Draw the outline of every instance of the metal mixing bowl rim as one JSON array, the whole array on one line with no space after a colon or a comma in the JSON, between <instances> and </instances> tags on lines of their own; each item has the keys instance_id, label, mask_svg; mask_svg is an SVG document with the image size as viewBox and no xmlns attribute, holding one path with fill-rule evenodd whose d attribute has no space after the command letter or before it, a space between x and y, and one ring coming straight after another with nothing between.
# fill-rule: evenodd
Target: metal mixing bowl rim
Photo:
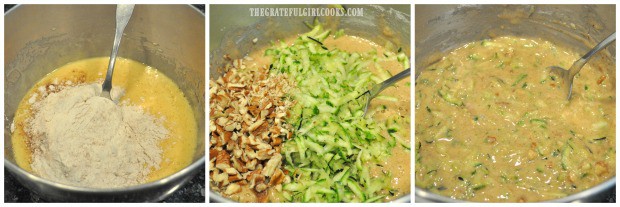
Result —
<instances>
[{"instance_id":1,"label":"metal mixing bowl rim","mask_svg":"<svg viewBox=\"0 0 620 207\"><path fill-rule=\"evenodd\" d=\"M29 172L21 168L12 162L4 158L4 165L11 173L24 175L30 180L59 188L68 190L73 191L97 193L118 192L139 190L147 188L156 187L161 185L167 183L185 176L205 165L206 158L204 154L203 156L186 167L170 175L158 180L142 184L131 186L119 188L90 188L74 186L59 183L44 179ZM187 4L187 5L199 14L205 17L205 13L201 11L193 5ZM8 15L17 8L23 4L18 4L13 7L4 13L6 17Z\"/></svg>"},{"instance_id":2,"label":"metal mixing bowl rim","mask_svg":"<svg viewBox=\"0 0 620 207\"><path fill-rule=\"evenodd\" d=\"M615 186L616 182L616 178L615 176L593 187L561 198L550 200L544 200L539 202L549 202L562 203L569 202L578 201L583 198L588 198L614 186ZM416 200L420 198L427 200L431 202L471 202L473 201L461 200L455 199L434 193L423 189L416 186L415 191Z\"/></svg>"},{"instance_id":3,"label":"metal mixing bowl rim","mask_svg":"<svg viewBox=\"0 0 620 207\"><path fill-rule=\"evenodd\" d=\"M5 158L4 161L5 168L6 168L13 173L25 175L31 181L44 184L58 188L67 190L72 191L80 192L101 193L141 190L142 189L156 187L166 183L170 183L172 180L176 180L181 178L205 165L205 156L202 157L188 166L178 171L173 174L158 180L142 184L125 187L117 188L91 188L74 186L60 183L48 180L33 174L21 168L15 164Z\"/></svg>"},{"instance_id":4,"label":"metal mixing bowl rim","mask_svg":"<svg viewBox=\"0 0 620 207\"><path fill-rule=\"evenodd\" d=\"M186 4L189 6L197 12L204 17L205 16L205 12L203 12L196 7L190 4ZM18 7L22 6L24 4L17 4L11 8L7 11L6 10L5 15L6 17L9 13L13 11Z\"/></svg>"}]
</instances>

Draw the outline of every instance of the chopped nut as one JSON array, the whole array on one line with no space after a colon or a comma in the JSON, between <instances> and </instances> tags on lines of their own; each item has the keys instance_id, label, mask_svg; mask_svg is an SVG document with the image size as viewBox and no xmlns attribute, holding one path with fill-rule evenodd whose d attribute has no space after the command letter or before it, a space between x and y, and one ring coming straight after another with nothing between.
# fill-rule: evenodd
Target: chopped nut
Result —
<instances>
[{"instance_id":1,"label":"chopped nut","mask_svg":"<svg viewBox=\"0 0 620 207\"><path fill-rule=\"evenodd\" d=\"M271 102L270 102L263 108L266 109L271 108L271 106L273 106Z\"/></svg>"},{"instance_id":2,"label":"chopped nut","mask_svg":"<svg viewBox=\"0 0 620 207\"><path fill-rule=\"evenodd\" d=\"M265 160L271 158L275 151L270 149L263 149L257 152L257 159L261 160Z\"/></svg>"},{"instance_id":3,"label":"chopped nut","mask_svg":"<svg viewBox=\"0 0 620 207\"><path fill-rule=\"evenodd\" d=\"M239 113L242 115L243 115L247 114L248 110L247 107L243 106L242 105L239 109Z\"/></svg>"},{"instance_id":4,"label":"chopped nut","mask_svg":"<svg viewBox=\"0 0 620 207\"><path fill-rule=\"evenodd\" d=\"M261 192L267 189L267 185L264 183L258 183L260 184L256 185L255 189L257 192Z\"/></svg>"},{"instance_id":5,"label":"chopped nut","mask_svg":"<svg viewBox=\"0 0 620 207\"><path fill-rule=\"evenodd\" d=\"M224 171L229 175L235 175L239 172L234 168L230 167L231 168L226 168Z\"/></svg>"},{"instance_id":6,"label":"chopped nut","mask_svg":"<svg viewBox=\"0 0 620 207\"><path fill-rule=\"evenodd\" d=\"M209 84L210 90L210 120L209 124L210 136L210 148L209 152L211 168L210 175L218 191L228 195L240 192L242 186L248 185L260 199L267 199L266 192L271 187L282 188L281 182L290 182L290 178L282 170L282 157L280 153L282 142L292 136L293 126L284 120L290 114L288 110L295 102L287 98L281 99L290 91L292 86L284 75L271 75L266 67L259 68L247 67L242 59L231 60L229 55L224 55L225 60L230 61L224 68L224 74L215 81L211 80Z\"/></svg>"},{"instance_id":7,"label":"chopped nut","mask_svg":"<svg viewBox=\"0 0 620 207\"><path fill-rule=\"evenodd\" d=\"M223 141L226 143L228 143L231 139L233 133L230 131L226 131L224 132Z\"/></svg>"},{"instance_id":8,"label":"chopped nut","mask_svg":"<svg viewBox=\"0 0 620 207\"><path fill-rule=\"evenodd\" d=\"M234 87L238 88L241 88L246 87L242 84L238 84L230 83L227 85L229 88L236 88Z\"/></svg>"},{"instance_id":9,"label":"chopped nut","mask_svg":"<svg viewBox=\"0 0 620 207\"><path fill-rule=\"evenodd\" d=\"M261 140L256 138L254 135L250 134L247 138L248 138L247 141L248 139L248 144L253 145L257 145L261 143L262 142Z\"/></svg>"},{"instance_id":10,"label":"chopped nut","mask_svg":"<svg viewBox=\"0 0 620 207\"><path fill-rule=\"evenodd\" d=\"M270 179L269 186L273 186L281 184L284 180L285 176L281 169L276 169L272 175L269 177L271 177Z\"/></svg>"},{"instance_id":11,"label":"chopped nut","mask_svg":"<svg viewBox=\"0 0 620 207\"><path fill-rule=\"evenodd\" d=\"M237 125L228 125L224 127L225 130L231 132L234 130L235 130L236 126Z\"/></svg>"},{"instance_id":12,"label":"chopped nut","mask_svg":"<svg viewBox=\"0 0 620 207\"><path fill-rule=\"evenodd\" d=\"M239 172L244 173L242 172L247 172L247 168L245 168L245 163L244 163L237 158L235 157L234 157L231 159L233 167Z\"/></svg>"},{"instance_id":13,"label":"chopped nut","mask_svg":"<svg viewBox=\"0 0 620 207\"><path fill-rule=\"evenodd\" d=\"M260 115L261 119L265 119L269 113L269 110L262 110Z\"/></svg>"},{"instance_id":14,"label":"chopped nut","mask_svg":"<svg viewBox=\"0 0 620 207\"><path fill-rule=\"evenodd\" d=\"M272 147L272 146L268 144L261 141L262 142L257 143L257 145L255 145L255 149L260 150L264 150L273 148Z\"/></svg>"},{"instance_id":15,"label":"chopped nut","mask_svg":"<svg viewBox=\"0 0 620 207\"><path fill-rule=\"evenodd\" d=\"M249 159L256 159L257 155L255 151L253 150L247 150L246 149L245 154Z\"/></svg>"},{"instance_id":16,"label":"chopped nut","mask_svg":"<svg viewBox=\"0 0 620 207\"><path fill-rule=\"evenodd\" d=\"M249 126L248 131L252 132L250 131L252 131L262 124L263 124L264 120L260 119L262 120L258 120L258 121L253 123Z\"/></svg>"},{"instance_id":17,"label":"chopped nut","mask_svg":"<svg viewBox=\"0 0 620 207\"><path fill-rule=\"evenodd\" d=\"M250 170L255 170L256 168L257 161L255 158L254 160L250 160L252 161L246 163L245 167Z\"/></svg>"},{"instance_id":18,"label":"chopped nut","mask_svg":"<svg viewBox=\"0 0 620 207\"><path fill-rule=\"evenodd\" d=\"M228 121L225 117L221 117L217 119L217 124L219 124L221 126L226 126L226 125Z\"/></svg>"},{"instance_id":19,"label":"chopped nut","mask_svg":"<svg viewBox=\"0 0 620 207\"><path fill-rule=\"evenodd\" d=\"M231 137L230 138L231 140L236 141L237 141L238 137L239 137L238 133L233 133Z\"/></svg>"},{"instance_id":20,"label":"chopped nut","mask_svg":"<svg viewBox=\"0 0 620 207\"><path fill-rule=\"evenodd\" d=\"M233 152L233 156L237 158L240 158L243 153L243 150L239 149L234 149Z\"/></svg>"},{"instance_id":21,"label":"chopped nut","mask_svg":"<svg viewBox=\"0 0 620 207\"><path fill-rule=\"evenodd\" d=\"M219 150L215 149L210 149L209 152L209 157L212 159L216 158L217 154L218 154Z\"/></svg>"},{"instance_id":22,"label":"chopped nut","mask_svg":"<svg viewBox=\"0 0 620 207\"><path fill-rule=\"evenodd\" d=\"M227 179L228 177L228 175L224 173L220 173L214 172L214 175L213 180L217 182L221 182Z\"/></svg>"},{"instance_id":23,"label":"chopped nut","mask_svg":"<svg viewBox=\"0 0 620 207\"><path fill-rule=\"evenodd\" d=\"M213 121L211 121L210 124L209 128L210 132L214 132L216 129L216 127Z\"/></svg>"},{"instance_id":24,"label":"chopped nut","mask_svg":"<svg viewBox=\"0 0 620 207\"><path fill-rule=\"evenodd\" d=\"M229 185L228 186L226 189L225 194L230 195L241 192L241 186L235 183L233 183Z\"/></svg>"},{"instance_id":25,"label":"chopped nut","mask_svg":"<svg viewBox=\"0 0 620 207\"><path fill-rule=\"evenodd\" d=\"M222 151L219 151L216 157L216 168L221 169L223 169L222 170L230 167L230 157L228 153L224 150L220 150Z\"/></svg>"},{"instance_id":26,"label":"chopped nut","mask_svg":"<svg viewBox=\"0 0 620 207\"><path fill-rule=\"evenodd\" d=\"M249 187L252 188L254 188L257 183L260 183L265 181L265 177L262 175L261 174L261 170L259 169L257 170L250 172L252 173L247 174L245 178L250 181L249 183Z\"/></svg>"},{"instance_id":27,"label":"chopped nut","mask_svg":"<svg viewBox=\"0 0 620 207\"><path fill-rule=\"evenodd\" d=\"M236 175L229 175L228 180L228 182L232 183L240 180L244 178L239 174L234 174Z\"/></svg>"},{"instance_id":28,"label":"chopped nut","mask_svg":"<svg viewBox=\"0 0 620 207\"><path fill-rule=\"evenodd\" d=\"M282 139L278 137L273 137L272 140L271 144L274 145L280 145L282 143Z\"/></svg>"},{"instance_id":29,"label":"chopped nut","mask_svg":"<svg viewBox=\"0 0 620 207\"><path fill-rule=\"evenodd\" d=\"M276 168L280 167L282 156L279 154L275 154L267 163L264 168L262 174L265 176L271 176L274 172Z\"/></svg>"}]
</instances>

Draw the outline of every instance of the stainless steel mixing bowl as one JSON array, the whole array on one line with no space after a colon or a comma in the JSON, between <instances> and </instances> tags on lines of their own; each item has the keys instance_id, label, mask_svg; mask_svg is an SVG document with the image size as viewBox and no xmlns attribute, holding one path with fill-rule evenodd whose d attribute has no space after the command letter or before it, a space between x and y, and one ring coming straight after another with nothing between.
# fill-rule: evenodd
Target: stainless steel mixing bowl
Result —
<instances>
[{"instance_id":1,"label":"stainless steel mixing bowl","mask_svg":"<svg viewBox=\"0 0 620 207\"><path fill-rule=\"evenodd\" d=\"M317 5L210 5L210 66L209 70L211 79L216 79L222 74L217 69L224 65L223 55L228 54L234 59L243 57L249 53L263 48L269 45L272 40L283 39L310 31L302 22L307 21L312 23L314 17L288 16L284 17L262 17L250 16L250 8L322 8L327 6ZM363 8L363 16L331 17L321 17L320 20L330 29L341 28L345 30L345 34L359 36L373 41L381 45L389 41L402 48L406 53L410 55L410 5L387 5L383 6L371 5L344 5L349 8ZM218 193L210 190L210 199L215 202L233 202ZM410 202L410 195L406 195L393 201L396 202ZM256 38L258 40L255 45L252 40Z\"/></svg>"},{"instance_id":2,"label":"stainless steel mixing bowl","mask_svg":"<svg viewBox=\"0 0 620 207\"><path fill-rule=\"evenodd\" d=\"M95 189L70 186L45 180L20 168L15 164L12 151L10 127L16 108L28 89L44 76L56 68L70 62L86 58L108 56L111 50L114 33L115 5L19 5L5 13L5 58L4 69L5 91L4 98L5 122L4 129L5 157L4 166L21 183L47 200L56 201L116 202L123 201L137 202L162 200L184 184L200 169L204 167L205 157L204 148L205 132L204 125L205 51L204 14L189 5L137 5L125 32L120 51L119 56L135 60L157 68L163 73L177 83L192 106L198 128L198 144L191 164L180 171L163 179L149 183L125 188L113 189Z\"/></svg>"},{"instance_id":3,"label":"stainless steel mixing bowl","mask_svg":"<svg viewBox=\"0 0 620 207\"><path fill-rule=\"evenodd\" d=\"M441 54L469 42L497 36L508 35L542 38L564 47L570 48L579 53L584 54L605 37L615 31L615 5L474 5L415 5L415 39L416 75L422 69L439 58ZM548 202L588 202L605 198L607 190L615 186L615 176L608 180L590 189L562 198ZM415 191L415 202L464 202L461 200L456 200L436 194L416 186ZM602 55L598 55L592 61L610 61L614 63L612 67L608 68L615 87L615 44L611 44Z\"/></svg>"}]
</instances>

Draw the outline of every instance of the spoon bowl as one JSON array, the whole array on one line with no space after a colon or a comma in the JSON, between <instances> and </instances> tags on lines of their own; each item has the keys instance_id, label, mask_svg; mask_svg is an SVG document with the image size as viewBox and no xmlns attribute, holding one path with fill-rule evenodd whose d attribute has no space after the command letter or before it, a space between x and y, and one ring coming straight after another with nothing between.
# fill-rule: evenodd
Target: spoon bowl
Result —
<instances>
[{"instance_id":1,"label":"spoon bowl","mask_svg":"<svg viewBox=\"0 0 620 207\"><path fill-rule=\"evenodd\" d=\"M405 78L410 76L411 72L411 68L408 68L378 84L375 84L370 90L366 91L357 97L356 99L362 96L367 95L366 103L364 109L364 117L366 114L369 106L372 99L375 97L382 91L388 87L401 80Z\"/></svg>"},{"instance_id":2,"label":"spoon bowl","mask_svg":"<svg viewBox=\"0 0 620 207\"><path fill-rule=\"evenodd\" d=\"M565 96L567 97L567 100L570 100L572 93L572 89L574 77L583 67L591 58L596 53L604 48L614 41L615 41L616 37L616 33L614 32L598 44L591 50L582 57L573 63L573 65L567 70L558 66L550 66L546 68L549 69L550 73L555 74L560 78L561 86Z\"/></svg>"}]
</instances>

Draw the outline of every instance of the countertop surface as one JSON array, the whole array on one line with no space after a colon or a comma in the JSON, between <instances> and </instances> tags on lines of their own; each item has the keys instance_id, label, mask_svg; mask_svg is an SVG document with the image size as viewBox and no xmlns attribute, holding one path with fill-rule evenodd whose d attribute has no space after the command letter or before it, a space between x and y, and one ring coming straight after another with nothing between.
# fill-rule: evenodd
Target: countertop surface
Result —
<instances>
[{"instance_id":1,"label":"countertop surface","mask_svg":"<svg viewBox=\"0 0 620 207\"><path fill-rule=\"evenodd\" d=\"M201 170L186 184L164 200L161 202L172 203L180 202L187 203L194 203L196 202L205 203L205 167L203 166ZM37 195L37 194L22 186L5 168L4 171L5 176L4 179L4 203L23 202L47 202ZM205 5L193 5L205 14ZM4 11L6 12L15 5L5 5L4 4Z\"/></svg>"}]
</instances>

